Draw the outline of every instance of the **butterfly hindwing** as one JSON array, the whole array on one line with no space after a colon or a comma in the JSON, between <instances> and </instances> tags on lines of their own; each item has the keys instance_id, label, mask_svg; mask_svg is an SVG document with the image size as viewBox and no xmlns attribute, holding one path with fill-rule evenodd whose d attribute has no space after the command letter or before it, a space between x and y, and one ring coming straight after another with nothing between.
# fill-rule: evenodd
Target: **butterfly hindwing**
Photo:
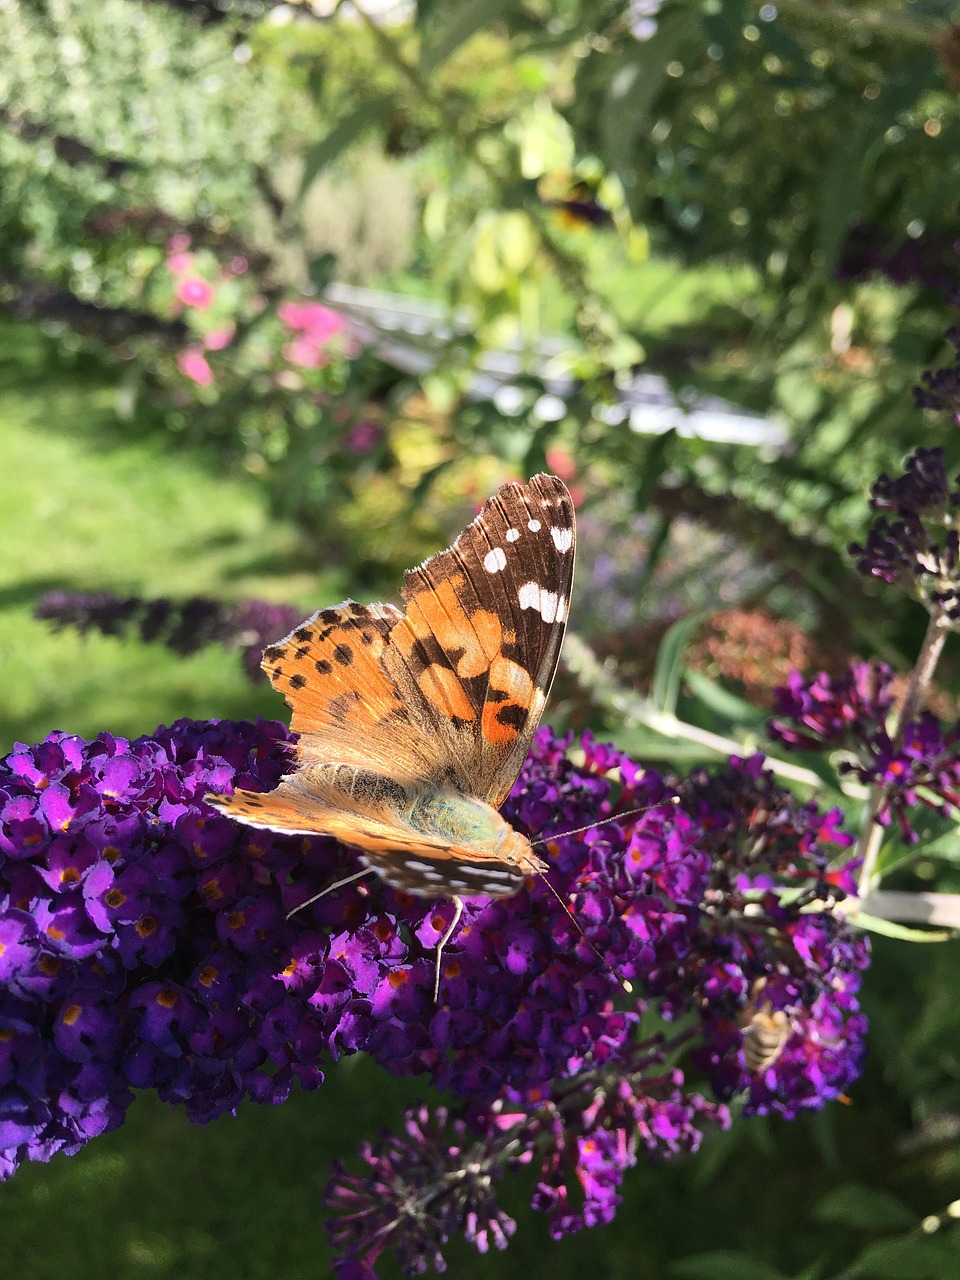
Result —
<instances>
[{"instance_id":1,"label":"butterfly hindwing","mask_svg":"<svg viewBox=\"0 0 960 1280\"><path fill-rule=\"evenodd\" d=\"M263 794L240 790L229 796L207 796L208 801L225 814L252 826L289 834L326 835L360 849L369 865L395 888L429 896L454 893L482 893L504 897L516 891L536 862L509 864L468 843L458 843L411 825L409 818L416 797L394 779L345 766L308 766L285 778L273 791Z\"/></svg>"}]
</instances>

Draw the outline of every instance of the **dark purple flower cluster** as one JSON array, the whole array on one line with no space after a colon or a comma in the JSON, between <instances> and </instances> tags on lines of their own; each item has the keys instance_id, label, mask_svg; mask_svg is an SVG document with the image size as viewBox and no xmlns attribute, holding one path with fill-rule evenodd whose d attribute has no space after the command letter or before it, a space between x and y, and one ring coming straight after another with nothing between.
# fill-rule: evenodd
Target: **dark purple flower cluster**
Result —
<instances>
[{"instance_id":1,"label":"dark purple flower cluster","mask_svg":"<svg viewBox=\"0 0 960 1280\"><path fill-rule=\"evenodd\" d=\"M790 748L819 750L843 748L854 752L864 743L885 732L886 722L894 704L892 670L884 663L855 662L849 665L847 673L836 678L822 672L807 678L797 671L791 672L786 685L775 688L773 695L774 719L769 726L770 738Z\"/></svg>"},{"instance_id":2,"label":"dark purple flower cluster","mask_svg":"<svg viewBox=\"0 0 960 1280\"><path fill-rule=\"evenodd\" d=\"M898 586L922 602L931 614L952 625L960 621L960 477L949 483L942 448L918 449L906 460L904 476L894 479L882 474L872 488L871 509L891 513L874 520L865 545L851 544L849 549L861 573Z\"/></svg>"},{"instance_id":3,"label":"dark purple flower cluster","mask_svg":"<svg viewBox=\"0 0 960 1280\"><path fill-rule=\"evenodd\" d=\"M164 598L147 599L137 596L120 597L111 592L73 592L53 591L40 596L35 609L35 617L52 622L59 629L70 625L83 632L95 630L109 636L122 636L134 629L145 642L161 642L178 654L191 654L214 642L230 649L239 647L245 669L252 679L261 679L260 662L264 646L290 631L303 616L298 608L249 599L227 604L208 597L194 597L180 602Z\"/></svg>"},{"instance_id":4,"label":"dark purple flower cluster","mask_svg":"<svg viewBox=\"0 0 960 1280\"><path fill-rule=\"evenodd\" d=\"M770 725L770 737L790 748L841 748L854 757L841 763L841 771L854 774L864 784L882 789L885 799L877 820L886 823L896 814L904 840L910 844L918 839L910 824L909 810L920 801L932 808L960 810L960 724L946 730L929 710L893 732L887 725L894 698L890 691L893 674L883 663L853 663L847 675L834 679L822 673L807 679L794 672L788 686L775 690L775 709L778 717Z\"/></svg>"},{"instance_id":5,"label":"dark purple flower cluster","mask_svg":"<svg viewBox=\"0 0 960 1280\"><path fill-rule=\"evenodd\" d=\"M946 292L956 289L956 262L957 244L929 230L917 238L903 237L876 225L859 224L851 229L843 245L835 274L839 280L857 280L880 273L895 284L915 283L926 289L934 289Z\"/></svg>"},{"instance_id":6,"label":"dark purple flower cluster","mask_svg":"<svg viewBox=\"0 0 960 1280\"><path fill-rule=\"evenodd\" d=\"M841 1094L856 1076L866 1025L856 1001L861 975L868 962L868 946L828 911L800 912L815 900L828 904L854 889L848 870L831 871L823 845L849 846L836 810L824 815L777 786L754 757L718 775L697 772L680 787L684 813L671 822L639 823L623 843L611 841L611 822L601 834L587 833L588 861L582 869L594 886L574 898L574 913L606 955L619 954L617 972L635 977L643 997L601 1011L587 1055L573 1055L548 1091L472 1109L455 1135L428 1125L423 1111L408 1119L406 1135L364 1149L362 1173L339 1169L328 1190L328 1206L342 1215L328 1229L344 1260L341 1276L370 1277L379 1252L394 1243L410 1275L442 1262L442 1245L456 1231L502 1246L508 1233L490 1189L504 1167L522 1164L538 1170L533 1206L548 1213L554 1237L613 1219L623 1176L641 1151L658 1158L696 1149L705 1128L728 1122L723 1107L693 1091L673 1062L686 1047L720 1098L745 1095L748 1112L793 1114ZM760 983L771 1008L783 1012L786 1026L776 1059L752 1069L744 1057L743 1027L753 994ZM637 801L647 780L625 756L585 739L587 767L620 775L620 808ZM683 1030L644 1040L637 1035L636 1015L655 1004L666 1024L685 1015ZM556 740L543 739L526 775L564 764ZM613 940L621 921L634 933L633 947L617 952ZM477 1183L490 1197L483 1212L476 1207ZM632 880L644 885L642 898L629 893ZM566 842L558 842L554 862L567 856ZM696 843L689 842L689 817L695 819Z\"/></svg>"},{"instance_id":7,"label":"dark purple flower cluster","mask_svg":"<svg viewBox=\"0 0 960 1280\"><path fill-rule=\"evenodd\" d=\"M692 1058L705 1071L718 1098L747 1090L745 1113L794 1115L842 1094L858 1074L866 1025L857 1000L862 972L870 962L868 940L855 934L828 907L856 891L849 863L833 868L827 846L850 847L853 838L840 830L841 811L820 813L813 803L802 804L762 769L762 757L756 755L717 774L696 771L679 790L686 809L701 821L701 845L710 853L713 867L689 972L666 988L661 1006L679 1013L698 1000L703 1026ZM788 1031L778 1057L760 1069L749 1070L743 1034L760 988L770 1010L784 1013ZM828 909L803 911L814 903Z\"/></svg>"},{"instance_id":8,"label":"dark purple flower cluster","mask_svg":"<svg viewBox=\"0 0 960 1280\"><path fill-rule=\"evenodd\" d=\"M471 898L443 957L439 1004L433 1004L434 953L454 906L397 893L373 876L333 891L288 919L288 914L355 866L355 855L330 839L285 836L241 827L204 804L204 794L239 787L269 791L289 766L290 742L281 725L183 722L130 743L104 733L92 742L57 733L34 748L18 747L0 766L0 1157L8 1173L22 1160L75 1151L91 1136L121 1123L132 1089L150 1087L200 1121L234 1110L243 1098L282 1102L295 1082L315 1088L330 1060L362 1049L395 1074L429 1073L436 1084L470 1101L470 1131L485 1142L512 1129L511 1161L535 1138L541 1169L537 1198L558 1233L610 1218L621 1177L640 1147L658 1156L696 1148L704 1126L723 1122L723 1108L692 1093L666 1056L690 1047L721 1097L749 1088L755 1111L822 1105L855 1077L863 1028L855 998L866 951L828 911L803 915L784 889L828 902L835 895L822 843L842 843L835 814L821 815L772 785L758 759L684 782L678 808L660 777L586 736L575 765L564 742L543 729L504 810L515 826L546 840L550 884L535 879L510 899ZM774 1004L793 1019L794 1032L779 1061L757 1076L743 1059L739 1023L760 978ZM455 1216L424 1227L430 1240L466 1230L478 1247L507 1235L506 1221L463 1175ZM639 1018L655 1002L666 1021L694 1013L699 1021L663 1041L638 1043ZM620 983L628 978L639 990L626 1000Z\"/></svg>"},{"instance_id":9,"label":"dark purple flower cluster","mask_svg":"<svg viewBox=\"0 0 960 1280\"><path fill-rule=\"evenodd\" d=\"M954 348L955 356L953 363L936 370L924 371L921 376L921 386L914 388L915 405L919 408L945 412L953 415L956 420L960 421L960 328L952 327L944 335ZM955 298L955 305L960 305L960 298Z\"/></svg>"}]
</instances>

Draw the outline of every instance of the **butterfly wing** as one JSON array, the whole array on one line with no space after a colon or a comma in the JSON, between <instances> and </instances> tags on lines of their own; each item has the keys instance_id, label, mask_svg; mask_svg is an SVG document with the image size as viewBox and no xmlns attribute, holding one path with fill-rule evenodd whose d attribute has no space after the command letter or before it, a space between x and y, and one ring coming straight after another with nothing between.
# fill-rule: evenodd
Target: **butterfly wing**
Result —
<instances>
[{"instance_id":1,"label":"butterfly wing","mask_svg":"<svg viewBox=\"0 0 960 1280\"><path fill-rule=\"evenodd\" d=\"M575 518L571 496L559 478L541 473L526 484L504 484L452 546L406 574L402 591L407 615L392 628L382 660L412 719L441 737L459 788L499 808L515 781L541 717L558 664L572 585L575 549Z\"/></svg>"},{"instance_id":2,"label":"butterfly wing","mask_svg":"<svg viewBox=\"0 0 960 1280\"><path fill-rule=\"evenodd\" d=\"M518 858L502 858L471 841L468 832L462 830L460 840L415 826L409 820L415 798L397 780L345 766L307 766L282 780L277 789L263 794L239 790L231 796L207 795L207 801L222 812L249 825L289 834L327 835L359 850L367 864L395 888L426 896L451 896L463 893L508 896L520 889L525 876L543 868L531 850ZM458 804L469 810L470 802L450 797L448 815L455 824ZM497 814L489 815L504 829L509 830Z\"/></svg>"},{"instance_id":3,"label":"butterfly wing","mask_svg":"<svg viewBox=\"0 0 960 1280\"><path fill-rule=\"evenodd\" d=\"M365 605L349 600L319 611L279 642L265 649L262 666L275 688L283 695L291 710L290 730L299 735L297 751L300 764L346 764L400 779L412 780L434 776L441 748L436 739L414 719L382 662L392 631L404 615L389 603Z\"/></svg>"},{"instance_id":4,"label":"butterfly wing","mask_svg":"<svg viewBox=\"0 0 960 1280\"><path fill-rule=\"evenodd\" d=\"M542 474L526 484L504 484L454 544L405 576L406 616L392 605L348 602L318 612L264 654L263 669L291 707L291 729L298 734L298 768L267 796L248 792L208 797L220 810L249 824L277 830L331 835L359 848L386 855L392 850L429 868L431 858L461 867L484 864L498 873L507 865L492 849L486 853L470 839L436 839L409 826L403 815L405 806L389 788L448 795L452 791L499 806L516 779L541 716L558 661L572 580L575 536L572 500L560 479ZM335 782L339 767L373 778L385 792L374 802ZM410 887L408 871L390 873L387 858L380 873L400 887ZM520 879L519 865L510 867L511 879Z\"/></svg>"}]
</instances>

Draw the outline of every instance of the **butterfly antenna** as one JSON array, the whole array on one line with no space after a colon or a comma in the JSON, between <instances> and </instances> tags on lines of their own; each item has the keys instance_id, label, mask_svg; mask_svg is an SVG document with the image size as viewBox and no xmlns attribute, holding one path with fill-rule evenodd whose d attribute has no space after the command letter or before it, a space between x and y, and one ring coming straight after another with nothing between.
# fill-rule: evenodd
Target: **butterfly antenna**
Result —
<instances>
[{"instance_id":1,"label":"butterfly antenna","mask_svg":"<svg viewBox=\"0 0 960 1280\"><path fill-rule=\"evenodd\" d=\"M569 906L543 873L539 873L540 878L557 900L563 910L580 933L583 940L601 962L613 975L627 994L633 994L633 987L631 983L611 970L607 960L586 935L579 923L573 915Z\"/></svg>"},{"instance_id":2,"label":"butterfly antenna","mask_svg":"<svg viewBox=\"0 0 960 1280\"><path fill-rule=\"evenodd\" d=\"M358 872L337 881L327 887L317 894L295 907L287 913L286 918L288 920L297 913L308 907L323 897L339 888L351 883L374 872L374 867L365 867Z\"/></svg>"},{"instance_id":3,"label":"butterfly antenna","mask_svg":"<svg viewBox=\"0 0 960 1280\"><path fill-rule=\"evenodd\" d=\"M676 805L680 803L680 797L672 797L655 804L611 815L605 818L569 831L558 833L548 838L544 838L531 842L532 847L545 846L552 841L562 839L594 829L612 822L616 822L638 816L667 804Z\"/></svg>"},{"instance_id":4,"label":"butterfly antenna","mask_svg":"<svg viewBox=\"0 0 960 1280\"><path fill-rule=\"evenodd\" d=\"M550 841L576 835L603 825L608 822L635 817L667 804L675 805L680 803L679 797L672 797L656 804L630 810L564 833L560 833L547 839L531 842L533 847L547 845ZM609 968L608 961L586 935L570 908L543 873L540 877L580 933L584 941L605 967ZM633 987L631 983L614 972L615 976L626 994L633 994Z\"/></svg>"}]
</instances>

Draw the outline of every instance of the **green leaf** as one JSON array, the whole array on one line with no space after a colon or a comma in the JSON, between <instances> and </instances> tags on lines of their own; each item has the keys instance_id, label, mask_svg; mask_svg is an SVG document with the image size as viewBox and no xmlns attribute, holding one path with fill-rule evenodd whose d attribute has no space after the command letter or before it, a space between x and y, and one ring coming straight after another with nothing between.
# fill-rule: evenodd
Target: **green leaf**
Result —
<instances>
[{"instance_id":1,"label":"green leaf","mask_svg":"<svg viewBox=\"0 0 960 1280\"><path fill-rule=\"evenodd\" d=\"M745 0L725 0L725 2L704 13L702 20L705 33L711 43L722 49L722 61L729 74L733 74L738 68L740 61L740 53L743 40L742 30L746 21L745 12Z\"/></svg>"},{"instance_id":2,"label":"green leaf","mask_svg":"<svg viewBox=\"0 0 960 1280\"><path fill-rule=\"evenodd\" d=\"M820 270L825 277L831 276L846 233L861 213L861 194L868 178L884 149L884 134L903 112L913 104L929 80L931 71L929 54L925 54L907 67L902 74L885 85L879 99L873 104L871 112L853 124L834 151L826 166L820 194L820 216L817 247L822 259Z\"/></svg>"},{"instance_id":3,"label":"green leaf","mask_svg":"<svg viewBox=\"0 0 960 1280\"><path fill-rule=\"evenodd\" d=\"M446 458L425 471L412 490L407 508L411 514L416 512L437 479L455 462L455 458Z\"/></svg>"},{"instance_id":4,"label":"green leaf","mask_svg":"<svg viewBox=\"0 0 960 1280\"><path fill-rule=\"evenodd\" d=\"M960 863L960 826L956 817L948 817L940 811L931 809L924 806L910 822L920 838L917 842L909 847L908 852L913 857L920 855L938 858L956 864Z\"/></svg>"},{"instance_id":5,"label":"green leaf","mask_svg":"<svg viewBox=\"0 0 960 1280\"><path fill-rule=\"evenodd\" d=\"M821 270L825 276L832 275L843 239L859 215L861 192L869 172L878 159L879 151L869 143L875 130L868 122L860 120L841 140L826 165L820 193L817 249L821 259Z\"/></svg>"},{"instance_id":6,"label":"green leaf","mask_svg":"<svg viewBox=\"0 0 960 1280\"><path fill-rule=\"evenodd\" d=\"M732 728L748 728L755 731L766 722L768 712L755 706L697 670L687 670L683 680L695 698Z\"/></svg>"},{"instance_id":7,"label":"green leaf","mask_svg":"<svg viewBox=\"0 0 960 1280\"><path fill-rule=\"evenodd\" d=\"M896 1239L879 1241L864 1250L855 1264L861 1273L877 1280L942 1280L951 1275L957 1276L958 1257L956 1248L951 1246L947 1237L911 1236Z\"/></svg>"},{"instance_id":8,"label":"green leaf","mask_svg":"<svg viewBox=\"0 0 960 1280\"><path fill-rule=\"evenodd\" d=\"M812 1215L819 1222L836 1222L848 1227L889 1232L899 1229L909 1229L916 1224L916 1215L897 1197L886 1191L857 1183L848 1183L834 1188L826 1194L813 1206Z\"/></svg>"},{"instance_id":9,"label":"green leaf","mask_svg":"<svg viewBox=\"0 0 960 1280\"><path fill-rule=\"evenodd\" d=\"M462 0L457 5L439 9L435 12L443 12L446 20L428 46L424 47L420 56L420 70L428 76L444 63L457 48L482 27L491 25L505 12L515 9L515 5L508 0Z\"/></svg>"},{"instance_id":10,"label":"green leaf","mask_svg":"<svg viewBox=\"0 0 960 1280\"><path fill-rule=\"evenodd\" d=\"M604 736L612 741L620 749L638 760L650 763L655 761L665 763L677 768L725 759L721 753L699 743L668 737L653 730L642 727L619 729L612 727L605 730Z\"/></svg>"},{"instance_id":11,"label":"green leaf","mask_svg":"<svg viewBox=\"0 0 960 1280\"><path fill-rule=\"evenodd\" d=\"M669 514L656 517L647 549L647 556L634 592L635 599L639 602L643 600L655 574L661 558L669 546L674 517Z\"/></svg>"},{"instance_id":12,"label":"green leaf","mask_svg":"<svg viewBox=\"0 0 960 1280\"><path fill-rule=\"evenodd\" d=\"M379 123L391 107L390 100L385 98L364 103L338 123L322 140L305 151L304 169L298 194L301 198L317 177L342 153L370 128Z\"/></svg>"},{"instance_id":13,"label":"green leaf","mask_svg":"<svg viewBox=\"0 0 960 1280\"><path fill-rule=\"evenodd\" d=\"M318 294L323 292L332 281L335 275L337 266L337 257L332 253L326 252L310 259L308 266L308 271L311 282L315 290Z\"/></svg>"},{"instance_id":14,"label":"green leaf","mask_svg":"<svg viewBox=\"0 0 960 1280\"><path fill-rule=\"evenodd\" d=\"M675 714L686 650L692 637L709 615L710 611L698 611L674 623L664 636L659 649L652 682L651 701L656 709Z\"/></svg>"},{"instance_id":15,"label":"green leaf","mask_svg":"<svg viewBox=\"0 0 960 1280\"><path fill-rule=\"evenodd\" d=\"M653 493L668 463L668 450L677 437L676 428L671 428L662 434L653 438L648 446L640 469L641 475L634 491L634 508L639 512L646 511L650 504Z\"/></svg>"},{"instance_id":16,"label":"green leaf","mask_svg":"<svg viewBox=\"0 0 960 1280\"><path fill-rule=\"evenodd\" d=\"M929 929L923 930L880 918L858 911L850 917L852 923L863 930L902 941L929 943L939 943L953 940L956 936L956 932L952 930Z\"/></svg>"},{"instance_id":17,"label":"green leaf","mask_svg":"<svg viewBox=\"0 0 960 1280\"><path fill-rule=\"evenodd\" d=\"M911 826L919 838L916 843L907 845L894 834L882 847L877 866L880 877L888 875L896 869L914 862L921 857L935 858L956 865L960 864L960 824L956 818L947 816L940 810L918 805L911 813Z\"/></svg>"},{"instance_id":18,"label":"green leaf","mask_svg":"<svg viewBox=\"0 0 960 1280\"><path fill-rule=\"evenodd\" d=\"M773 1266L755 1259L744 1253L732 1250L703 1253L673 1262L669 1267L670 1274L685 1280L787 1280L785 1274Z\"/></svg>"}]
</instances>

